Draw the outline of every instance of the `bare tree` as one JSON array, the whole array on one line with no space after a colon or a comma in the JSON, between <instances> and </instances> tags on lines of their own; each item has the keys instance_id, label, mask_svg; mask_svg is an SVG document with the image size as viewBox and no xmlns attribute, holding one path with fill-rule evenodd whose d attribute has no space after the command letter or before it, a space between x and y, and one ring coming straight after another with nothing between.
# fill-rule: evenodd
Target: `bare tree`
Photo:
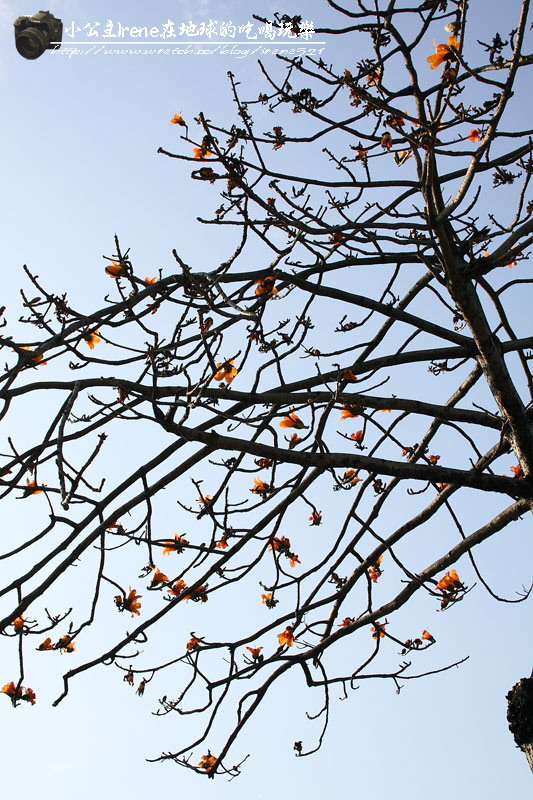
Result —
<instances>
[{"instance_id":1,"label":"bare tree","mask_svg":"<svg viewBox=\"0 0 533 800\"><path fill-rule=\"evenodd\" d=\"M194 166L192 177L223 197L214 215L201 220L215 243L221 228L239 240L231 256L214 268L186 264L175 250L176 273L143 278L119 243L104 263L112 291L92 314L74 308L66 295L48 291L33 269L25 268L32 292L23 291L24 323L37 329L30 339L9 336L5 308L3 345L6 361L0 389L3 422L1 492L6 515L15 512L30 525L2 553L4 642L18 649L19 673L2 690L14 703L35 702L35 677L25 674L25 661L75 651L84 659L65 673L60 703L79 674L99 665L111 665L141 696L148 682L163 688L158 714L196 715L202 723L180 750L160 755L203 774L238 774L244 755L234 743L275 682L296 666L324 697L316 742L293 744L299 757L319 749L328 723L332 687L346 695L369 677L401 683L434 671L423 667L423 652L437 644L433 634L397 613L416 595L447 614L478 582L497 600L517 603L530 595L527 587L504 599L476 567L476 548L532 509L531 346L524 309L533 284L523 269L533 237L532 201L527 194L533 169L531 129L519 129L524 95L522 73L533 61L524 51L530 2L516 3L512 31L480 43L469 26L466 0L431 0L411 6L391 0L367 10L361 1L350 10L329 0L339 25L316 31L373 47L371 57L334 66L317 57L288 53L264 71L265 91L250 100L230 73L238 123L228 128L198 116L199 136L179 113L172 120L181 136L180 153L160 152ZM309 25L299 17L278 16L274 29L309 40ZM477 503L477 526L467 511Z\"/></svg>"}]
</instances>

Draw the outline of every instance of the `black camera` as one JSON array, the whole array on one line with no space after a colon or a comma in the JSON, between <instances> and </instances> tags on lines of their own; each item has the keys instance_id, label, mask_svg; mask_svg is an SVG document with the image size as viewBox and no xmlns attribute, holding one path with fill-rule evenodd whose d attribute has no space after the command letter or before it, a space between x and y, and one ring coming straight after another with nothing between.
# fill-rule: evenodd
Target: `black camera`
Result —
<instances>
[{"instance_id":1,"label":"black camera","mask_svg":"<svg viewBox=\"0 0 533 800\"><path fill-rule=\"evenodd\" d=\"M20 16L14 22L15 41L17 50L22 57L29 59L35 59L41 56L46 49L52 49L60 45L62 39L63 25L61 20L56 18L47 11L42 10L32 16Z\"/></svg>"}]
</instances>

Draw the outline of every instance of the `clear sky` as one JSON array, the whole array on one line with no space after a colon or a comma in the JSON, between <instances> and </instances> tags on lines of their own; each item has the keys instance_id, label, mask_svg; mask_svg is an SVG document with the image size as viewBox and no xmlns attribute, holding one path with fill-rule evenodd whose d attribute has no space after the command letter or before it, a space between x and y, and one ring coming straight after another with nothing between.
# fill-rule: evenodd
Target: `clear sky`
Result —
<instances>
[{"instance_id":1,"label":"clear sky","mask_svg":"<svg viewBox=\"0 0 533 800\"><path fill-rule=\"evenodd\" d=\"M334 702L329 732L321 751L308 759L294 758L293 741L312 737L315 730L304 713L318 711L321 698L308 694L301 676L296 674L275 690L234 751L234 757L251 752L241 777L230 783L221 777L212 782L169 763L151 764L143 760L177 748L186 738L187 719L153 717L158 694L149 687L140 699L108 669L80 676L67 699L56 709L50 707L59 690L58 676L51 671L34 707L13 708L0 696L2 783L6 795L75 800L185 795L249 800L300 795L312 800L331 796L447 800L452 796L529 798L532 774L507 729L505 694L517 680L531 672L531 604L498 605L478 586L452 612L423 619L441 645L433 666L471 656L464 665L428 679L407 682L398 696L391 681L368 681L346 701ZM116 232L143 276L174 269L171 250L175 247L194 270L213 269L230 250L231 236L212 235L195 218L213 213L217 197L205 184L189 180L191 167L157 154L158 147L179 151L179 130L168 121L178 111L190 122L201 110L213 120L231 120L234 115L226 72L232 70L253 96L263 87L255 53L142 55L68 50L70 35L65 32L63 53L47 53L35 62L23 60L15 51L12 23L19 14L31 14L39 9L0 0L0 87L4 122L0 130L0 171L2 180L0 255L3 279L2 305L13 308L9 320L16 323L18 290L23 284L22 264L27 263L54 292L68 291L73 303L88 310L98 306L110 283L104 274L102 255L112 255ZM108 20L128 26L161 26L168 20L246 24L255 12L270 16L274 10L303 14L317 25L335 18L322 1L251 4L242 0L144 3L137 0L66 0L49 8L70 31L75 23L81 41L87 39L86 22L101 33ZM502 592L511 595L529 580L532 548L510 530L500 542L486 544L481 563ZM496 0L472 0L477 39L484 37L485 25L500 15L503 34L510 25ZM326 38L327 59L359 60L368 53ZM8 540L18 521L15 516L4 522L4 538ZM518 0L510 0L504 9L519 8ZM267 53L263 61L272 67L275 58ZM0 663L10 665L7 652Z\"/></svg>"}]
</instances>

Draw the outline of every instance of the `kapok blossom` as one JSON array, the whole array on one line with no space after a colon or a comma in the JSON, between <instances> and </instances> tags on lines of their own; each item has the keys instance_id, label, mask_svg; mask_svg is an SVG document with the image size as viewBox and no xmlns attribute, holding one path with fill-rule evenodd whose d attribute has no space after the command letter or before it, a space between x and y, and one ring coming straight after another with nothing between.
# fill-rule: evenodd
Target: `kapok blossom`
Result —
<instances>
[{"instance_id":1,"label":"kapok blossom","mask_svg":"<svg viewBox=\"0 0 533 800\"><path fill-rule=\"evenodd\" d=\"M293 412L288 415L284 416L280 423L280 427L286 428L293 427L298 429L302 429L306 427L304 423L300 420L296 413Z\"/></svg>"},{"instance_id":2,"label":"kapok blossom","mask_svg":"<svg viewBox=\"0 0 533 800\"><path fill-rule=\"evenodd\" d=\"M223 363L217 363L217 371L214 376L215 381L221 381L225 380L227 384L231 383L237 374L237 368L233 364L233 359L227 360Z\"/></svg>"},{"instance_id":3,"label":"kapok blossom","mask_svg":"<svg viewBox=\"0 0 533 800\"><path fill-rule=\"evenodd\" d=\"M37 366L43 366L47 364L47 361L43 360L45 356L42 354L38 354L32 357L33 363ZM31 352L31 348L28 346L20 346L20 349L26 351ZM11 351L16 353L16 350Z\"/></svg>"},{"instance_id":4,"label":"kapok blossom","mask_svg":"<svg viewBox=\"0 0 533 800\"><path fill-rule=\"evenodd\" d=\"M376 560L373 565L372 564L368 570L368 576L372 582L376 583L382 572L380 565L382 561L383 556L381 554Z\"/></svg>"},{"instance_id":5,"label":"kapok blossom","mask_svg":"<svg viewBox=\"0 0 533 800\"><path fill-rule=\"evenodd\" d=\"M183 535L174 534L174 541L168 541L164 542L163 555L169 555L174 552L180 554L184 552L184 548L183 545L188 544L186 539Z\"/></svg>"},{"instance_id":6,"label":"kapok blossom","mask_svg":"<svg viewBox=\"0 0 533 800\"><path fill-rule=\"evenodd\" d=\"M262 481L260 477L258 476L254 478L254 486L251 490L251 492L257 494L261 495L265 495L270 489L270 485Z\"/></svg>"},{"instance_id":7,"label":"kapok blossom","mask_svg":"<svg viewBox=\"0 0 533 800\"><path fill-rule=\"evenodd\" d=\"M251 653L253 660L257 660L261 658L260 653L263 648L264 647L258 647L254 648L250 647L245 648Z\"/></svg>"},{"instance_id":8,"label":"kapok blossom","mask_svg":"<svg viewBox=\"0 0 533 800\"><path fill-rule=\"evenodd\" d=\"M293 631L288 625L282 633L278 634L278 640L281 647L285 646L292 647L295 639Z\"/></svg>"},{"instance_id":9,"label":"kapok blossom","mask_svg":"<svg viewBox=\"0 0 533 800\"><path fill-rule=\"evenodd\" d=\"M440 580L437 584L436 588L440 590L445 591L453 590L463 587L457 572L454 568L446 573Z\"/></svg>"},{"instance_id":10,"label":"kapok blossom","mask_svg":"<svg viewBox=\"0 0 533 800\"><path fill-rule=\"evenodd\" d=\"M344 404L341 413L341 420L343 421L350 418L354 418L358 417L361 411L359 406Z\"/></svg>"},{"instance_id":11,"label":"kapok blossom","mask_svg":"<svg viewBox=\"0 0 533 800\"><path fill-rule=\"evenodd\" d=\"M71 653L75 651L75 642L73 642L69 636L62 636L58 641L55 646L55 648L63 652Z\"/></svg>"},{"instance_id":12,"label":"kapok blossom","mask_svg":"<svg viewBox=\"0 0 533 800\"><path fill-rule=\"evenodd\" d=\"M23 497L25 498L31 495L36 494L42 493L42 489L38 488L36 484L35 480L26 479L26 486L24 489Z\"/></svg>"},{"instance_id":13,"label":"kapok blossom","mask_svg":"<svg viewBox=\"0 0 533 800\"><path fill-rule=\"evenodd\" d=\"M38 646L37 650L42 651L55 649L50 637L48 637Z\"/></svg>"},{"instance_id":14,"label":"kapok blossom","mask_svg":"<svg viewBox=\"0 0 533 800\"><path fill-rule=\"evenodd\" d=\"M124 600L121 595L115 596L114 600L119 611L130 611L132 617L135 615L140 615L140 610L141 604L139 601L142 596L137 594L136 590L131 588L128 595Z\"/></svg>"},{"instance_id":15,"label":"kapok blossom","mask_svg":"<svg viewBox=\"0 0 533 800\"><path fill-rule=\"evenodd\" d=\"M309 518L310 521L312 526L319 526L322 522L322 510L318 511L314 510Z\"/></svg>"},{"instance_id":16,"label":"kapok blossom","mask_svg":"<svg viewBox=\"0 0 533 800\"><path fill-rule=\"evenodd\" d=\"M203 769L208 773L212 768L215 763L216 759L213 755L210 754L209 750L207 755L203 755L198 765L202 769Z\"/></svg>"},{"instance_id":17,"label":"kapok blossom","mask_svg":"<svg viewBox=\"0 0 533 800\"><path fill-rule=\"evenodd\" d=\"M381 623L376 620L375 625L371 627L372 637L377 640L385 636L385 629L386 623Z\"/></svg>"},{"instance_id":18,"label":"kapok blossom","mask_svg":"<svg viewBox=\"0 0 533 800\"><path fill-rule=\"evenodd\" d=\"M21 632L23 629L24 623L24 619L22 616L18 616L13 622L14 628L16 632Z\"/></svg>"},{"instance_id":19,"label":"kapok blossom","mask_svg":"<svg viewBox=\"0 0 533 800\"><path fill-rule=\"evenodd\" d=\"M170 594L177 596L181 595L183 591L187 588L185 581L179 578L172 587L168 587L167 590Z\"/></svg>"},{"instance_id":20,"label":"kapok blossom","mask_svg":"<svg viewBox=\"0 0 533 800\"><path fill-rule=\"evenodd\" d=\"M212 156L212 152L207 149L200 147L193 147L193 158L200 160L204 160Z\"/></svg>"},{"instance_id":21,"label":"kapok blossom","mask_svg":"<svg viewBox=\"0 0 533 800\"><path fill-rule=\"evenodd\" d=\"M105 272L111 277L116 279L124 275L126 272L124 265L120 264L113 260L112 259L110 264L105 267Z\"/></svg>"},{"instance_id":22,"label":"kapok blossom","mask_svg":"<svg viewBox=\"0 0 533 800\"><path fill-rule=\"evenodd\" d=\"M87 331L83 333L83 337L87 344L90 349L93 350L95 345L96 344L101 341L99 335L99 331L95 329L92 333Z\"/></svg>"},{"instance_id":23,"label":"kapok blossom","mask_svg":"<svg viewBox=\"0 0 533 800\"><path fill-rule=\"evenodd\" d=\"M267 295L273 296L277 294L278 290L274 286L275 279L274 276L266 276L265 278L255 281L256 288L255 291L256 296Z\"/></svg>"},{"instance_id":24,"label":"kapok blossom","mask_svg":"<svg viewBox=\"0 0 533 800\"><path fill-rule=\"evenodd\" d=\"M151 581L150 586L153 587L157 586L163 583L167 583L169 579L165 574L161 572L158 568L154 567Z\"/></svg>"},{"instance_id":25,"label":"kapok blossom","mask_svg":"<svg viewBox=\"0 0 533 800\"><path fill-rule=\"evenodd\" d=\"M182 117L181 112L179 113L175 113L171 119L170 118L170 123L174 125L185 126L186 124Z\"/></svg>"},{"instance_id":26,"label":"kapok blossom","mask_svg":"<svg viewBox=\"0 0 533 800\"><path fill-rule=\"evenodd\" d=\"M453 60L455 56L450 48L457 48L458 44L456 36L449 36L447 44L437 44L434 39L435 54L429 56L426 60L430 65L431 69L435 69L446 61Z\"/></svg>"}]
</instances>

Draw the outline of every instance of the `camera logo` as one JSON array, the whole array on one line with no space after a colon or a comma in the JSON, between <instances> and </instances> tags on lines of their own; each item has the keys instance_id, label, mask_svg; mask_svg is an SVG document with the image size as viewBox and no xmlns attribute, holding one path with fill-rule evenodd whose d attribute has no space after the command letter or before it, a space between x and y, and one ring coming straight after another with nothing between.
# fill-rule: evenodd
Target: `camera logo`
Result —
<instances>
[{"instance_id":1,"label":"camera logo","mask_svg":"<svg viewBox=\"0 0 533 800\"><path fill-rule=\"evenodd\" d=\"M52 49L60 45L62 40L63 26L62 21L46 11L42 10L32 16L19 16L14 22L15 43L18 53L25 58L33 60L41 56L46 49Z\"/></svg>"}]
</instances>

